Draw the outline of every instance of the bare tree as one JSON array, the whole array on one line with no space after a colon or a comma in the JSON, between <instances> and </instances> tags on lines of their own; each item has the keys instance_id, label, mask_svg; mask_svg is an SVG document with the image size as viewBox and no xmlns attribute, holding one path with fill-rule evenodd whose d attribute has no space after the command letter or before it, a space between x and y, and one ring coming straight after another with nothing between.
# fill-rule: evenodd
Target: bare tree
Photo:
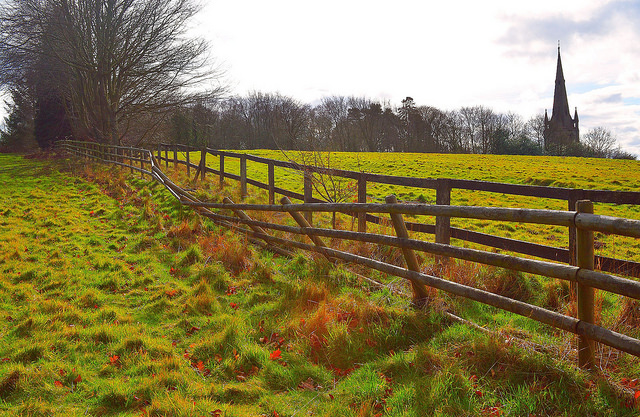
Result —
<instances>
[{"instance_id":1,"label":"bare tree","mask_svg":"<svg viewBox=\"0 0 640 417\"><path fill-rule=\"evenodd\" d=\"M544 148L544 114L540 114L530 118L526 123L524 127L525 132L527 136L537 143L540 148Z\"/></svg>"},{"instance_id":2,"label":"bare tree","mask_svg":"<svg viewBox=\"0 0 640 417\"><path fill-rule=\"evenodd\" d=\"M14 73L27 72L24 67L31 65L35 57L46 56L56 61L58 69L57 85L49 86L62 96L77 130L102 142L119 143L136 121L144 118L150 121L150 129L157 125L176 106L198 102L221 92L220 86L194 92L205 83L215 80L217 75L207 61L207 45L203 40L186 38L186 24L199 10L192 0L8 0L2 11L0 34L3 40L0 46L0 61L3 68L10 66Z\"/></svg>"},{"instance_id":3,"label":"bare tree","mask_svg":"<svg viewBox=\"0 0 640 417\"><path fill-rule=\"evenodd\" d=\"M600 126L592 129L583 136L584 140L584 144L589 149L593 156L603 158L610 157L615 149L616 139L612 132L604 127Z\"/></svg>"}]
</instances>

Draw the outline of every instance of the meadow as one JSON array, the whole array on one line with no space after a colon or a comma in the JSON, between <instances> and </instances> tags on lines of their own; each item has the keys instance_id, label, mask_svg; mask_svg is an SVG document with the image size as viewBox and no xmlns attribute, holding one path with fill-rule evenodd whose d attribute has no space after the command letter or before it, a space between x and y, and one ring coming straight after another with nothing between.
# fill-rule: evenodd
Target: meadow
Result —
<instances>
[{"instance_id":1,"label":"meadow","mask_svg":"<svg viewBox=\"0 0 640 417\"><path fill-rule=\"evenodd\" d=\"M572 337L531 321L471 302L434 293L429 309L412 309L406 283L374 274L385 286L374 286L344 266L335 267L322 258L305 255L285 259L249 246L244 238L205 221L181 205L159 185L120 169L96 165L82 166L68 160L42 160L0 155L0 339L0 414L10 416L292 416L296 415L355 416L569 416L574 415L633 416L638 414L640 364L637 358L606 349L598 351L599 370L589 372L576 368ZM565 312L575 308L564 284L494 269L456 263L448 273L468 283ZM200 196L217 199L226 194L238 199L237 183L219 189L216 180L189 181L182 168L168 171L178 182L193 187ZM638 323L630 321L622 307L602 297L599 311L602 320L622 331L637 333ZM453 319L449 311L493 329L488 332ZM265 195L250 190L253 201Z\"/></svg>"}]
</instances>

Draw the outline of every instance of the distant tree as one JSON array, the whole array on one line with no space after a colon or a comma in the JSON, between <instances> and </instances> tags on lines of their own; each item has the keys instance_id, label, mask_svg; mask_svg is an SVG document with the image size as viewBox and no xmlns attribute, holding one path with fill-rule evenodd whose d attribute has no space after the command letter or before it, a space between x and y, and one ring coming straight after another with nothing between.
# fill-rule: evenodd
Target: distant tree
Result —
<instances>
[{"instance_id":1,"label":"distant tree","mask_svg":"<svg viewBox=\"0 0 640 417\"><path fill-rule=\"evenodd\" d=\"M0 133L0 148L5 151L14 152L23 152L31 149L37 146L34 136L34 129L33 125L34 115L34 111L33 98L29 95L28 91L23 91L15 87L11 92L11 100L7 102L8 114L4 121L4 126Z\"/></svg>"},{"instance_id":2,"label":"distant tree","mask_svg":"<svg viewBox=\"0 0 640 417\"><path fill-rule=\"evenodd\" d=\"M610 158L615 159L621 159L636 160L637 156L627 151L622 150L622 149L619 144L618 148L614 149L611 153Z\"/></svg>"},{"instance_id":3,"label":"distant tree","mask_svg":"<svg viewBox=\"0 0 640 417\"><path fill-rule=\"evenodd\" d=\"M615 148L616 138L612 133L612 132L604 127L599 126L592 129L583 136L583 144L585 145L591 156L602 158L606 158L611 156Z\"/></svg>"},{"instance_id":4,"label":"distant tree","mask_svg":"<svg viewBox=\"0 0 640 417\"><path fill-rule=\"evenodd\" d=\"M462 115L459 111L451 110L444 113L443 139L441 143L441 151L448 153L463 153L467 152L463 145L462 141L464 128L464 121Z\"/></svg>"},{"instance_id":5,"label":"distant tree","mask_svg":"<svg viewBox=\"0 0 640 417\"><path fill-rule=\"evenodd\" d=\"M537 143L539 147L544 148L544 114L540 114L530 118L524 126L524 132L529 138Z\"/></svg>"}]
</instances>

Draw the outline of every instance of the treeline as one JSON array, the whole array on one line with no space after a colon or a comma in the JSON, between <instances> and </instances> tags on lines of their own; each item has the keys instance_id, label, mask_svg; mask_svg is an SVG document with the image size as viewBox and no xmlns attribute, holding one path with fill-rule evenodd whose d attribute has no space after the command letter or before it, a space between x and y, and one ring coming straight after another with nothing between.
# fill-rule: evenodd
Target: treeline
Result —
<instances>
[{"instance_id":1,"label":"treeline","mask_svg":"<svg viewBox=\"0 0 640 417\"><path fill-rule=\"evenodd\" d=\"M498 113L485 106L462 107L458 110L445 111L429 106L419 105L410 97L406 97L397 107L387 103L360 97L333 96L324 98L316 105L305 104L285 95L254 92L245 96L236 96L206 105L200 104L180 108L172 116L165 134L170 137L172 142L223 149L275 149L327 151L376 152L467 153L529 155L559 155L626 158L636 158L615 147L615 138L605 128L597 128L587 133L584 142L567 147L550 149L544 149L544 115L539 115L526 120L516 113Z\"/></svg>"},{"instance_id":2,"label":"treeline","mask_svg":"<svg viewBox=\"0 0 640 417\"><path fill-rule=\"evenodd\" d=\"M456 111L443 111L434 107L417 105L411 97L405 98L398 107L368 98L336 96L323 98L319 104L312 106L283 95L255 92L245 96L236 96L207 105L197 105L180 109L171 117L169 134L173 142L200 146L204 144L211 147L225 149L289 149L334 151L473 153L542 154L544 117L535 117L527 121L515 113L501 114L483 106L464 107Z\"/></svg>"}]
</instances>

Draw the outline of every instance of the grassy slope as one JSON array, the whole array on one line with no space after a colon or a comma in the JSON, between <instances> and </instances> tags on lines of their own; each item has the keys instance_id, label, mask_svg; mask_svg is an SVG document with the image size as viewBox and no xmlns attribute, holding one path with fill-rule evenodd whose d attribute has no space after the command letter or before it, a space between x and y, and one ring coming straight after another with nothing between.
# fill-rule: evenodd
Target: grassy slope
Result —
<instances>
[{"instance_id":1,"label":"grassy slope","mask_svg":"<svg viewBox=\"0 0 640 417\"><path fill-rule=\"evenodd\" d=\"M363 285L352 273L331 267L321 259L279 259L253 249L240 239L203 222L177 206L171 196L150 182L129 179L119 170L59 172L60 164L0 156L0 322L0 414L5 415L154 415L158 416L241 415L444 415L637 415L628 397L620 397L601 374L588 374L553 356L518 347L507 334L501 339L449 321L436 310L418 313L409 307L407 298ZM622 356L609 371L614 379L639 375L637 359ZM492 317L495 311L441 297L434 305L449 303L454 309ZM562 339L558 333L548 330L548 337Z\"/></svg>"}]
</instances>

